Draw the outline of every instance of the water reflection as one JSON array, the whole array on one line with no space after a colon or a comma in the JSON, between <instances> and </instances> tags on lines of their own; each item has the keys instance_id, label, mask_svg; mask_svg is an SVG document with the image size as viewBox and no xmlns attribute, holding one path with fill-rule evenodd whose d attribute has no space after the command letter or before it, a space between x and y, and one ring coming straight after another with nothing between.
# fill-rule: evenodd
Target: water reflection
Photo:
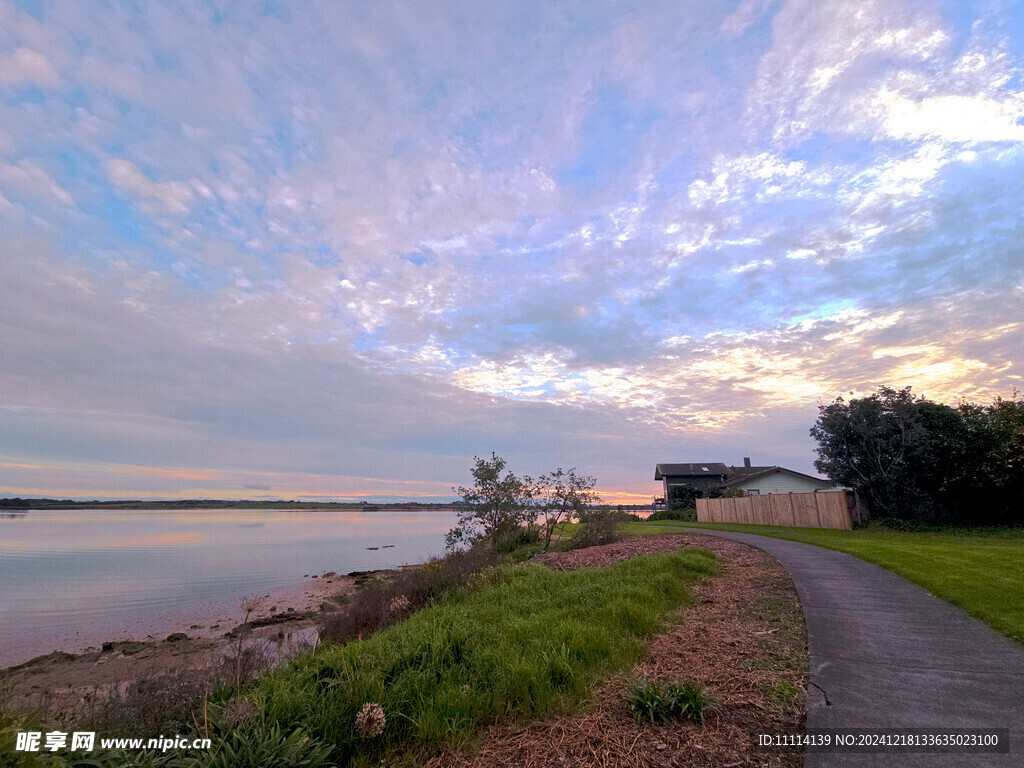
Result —
<instances>
[{"instance_id":1,"label":"water reflection","mask_svg":"<svg viewBox=\"0 0 1024 768\"><path fill-rule=\"evenodd\" d=\"M33 510L0 515L0 664L7 663L41 638L53 638L53 644L39 651L80 646L117 636L171 625L172 621L195 614L233 610L241 596L303 581L303 574L388 568L421 561L442 551L445 532L455 523L454 511L379 512L318 510Z\"/></svg>"}]
</instances>

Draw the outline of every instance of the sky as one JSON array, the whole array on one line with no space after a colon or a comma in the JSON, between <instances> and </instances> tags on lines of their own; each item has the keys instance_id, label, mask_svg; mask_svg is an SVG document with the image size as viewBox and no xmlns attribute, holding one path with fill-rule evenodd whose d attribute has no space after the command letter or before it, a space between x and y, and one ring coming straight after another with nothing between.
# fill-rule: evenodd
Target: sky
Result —
<instances>
[{"instance_id":1,"label":"sky","mask_svg":"<svg viewBox=\"0 0 1024 768\"><path fill-rule=\"evenodd\" d=\"M0 0L0 495L123 498L443 499L469 480L473 457L497 452L520 474L572 467L593 476L609 502L650 501L656 462L751 461L813 473L814 443L808 434L820 403L890 385L945 402L988 402L1021 386L1024 318L1024 3L779 0L631 2L146 2Z\"/></svg>"}]
</instances>

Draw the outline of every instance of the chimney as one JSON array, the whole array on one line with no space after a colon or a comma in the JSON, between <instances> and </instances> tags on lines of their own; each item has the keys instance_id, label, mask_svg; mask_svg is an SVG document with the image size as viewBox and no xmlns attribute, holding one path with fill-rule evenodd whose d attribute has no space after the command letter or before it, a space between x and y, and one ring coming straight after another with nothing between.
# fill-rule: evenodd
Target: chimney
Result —
<instances>
[{"instance_id":1,"label":"chimney","mask_svg":"<svg viewBox=\"0 0 1024 768\"><path fill-rule=\"evenodd\" d=\"M744 467L746 468L750 468L751 466L751 459L748 457L744 457L743 462L744 460Z\"/></svg>"}]
</instances>

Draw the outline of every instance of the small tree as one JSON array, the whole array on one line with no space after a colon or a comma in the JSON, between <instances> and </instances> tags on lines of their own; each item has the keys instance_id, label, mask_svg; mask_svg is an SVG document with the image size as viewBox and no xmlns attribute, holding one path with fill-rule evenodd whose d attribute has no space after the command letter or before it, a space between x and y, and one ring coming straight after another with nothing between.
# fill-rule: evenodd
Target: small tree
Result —
<instances>
[{"instance_id":1,"label":"small tree","mask_svg":"<svg viewBox=\"0 0 1024 768\"><path fill-rule=\"evenodd\" d=\"M536 512L531 503L534 491L534 481L528 476L518 477L509 471L503 475L507 462L492 452L491 460L474 457L475 465L471 472L475 484L468 488L460 486L454 489L462 498L458 522L446 535L446 546L452 550L460 544L474 544L487 539L495 551L515 539L524 524L530 524L535 518Z\"/></svg>"},{"instance_id":2,"label":"small tree","mask_svg":"<svg viewBox=\"0 0 1024 768\"><path fill-rule=\"evenodd\" d=\"M548 551L554 530L559 523L578 520L585 515L588 507L599 502L601 498L593 489L596 484L596 477L577 475L574 467L567 471L559 468L553 472L541 476L534 491L534 495L539 501L536 507L539 516L543 518L544 551Z\"/></svg>"}]
</instances>

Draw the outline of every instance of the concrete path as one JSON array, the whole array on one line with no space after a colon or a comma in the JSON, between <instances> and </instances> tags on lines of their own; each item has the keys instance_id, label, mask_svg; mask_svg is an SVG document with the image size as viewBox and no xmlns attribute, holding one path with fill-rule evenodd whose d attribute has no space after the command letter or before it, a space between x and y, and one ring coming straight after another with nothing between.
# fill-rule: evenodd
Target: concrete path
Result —
<instances>
[{"instance_id":1,"label":"concrete path","mask_svg":"<svg viewBox=\"0 0 1024 768\"><path fill-rule=\"evenodd\" d=\"M958 753L954 754L806 753L805 765L813 768L839 766L1007 766L1024 767L1024 650L955 607L889 571L847 554L797 542L755 535L702 529L698 532L723 537L758 547L778 559L791 574L805 613L811 659L807 714L807 729L862 728L1009 728L1010 754Z\"/></svg>"}]
</instances>

